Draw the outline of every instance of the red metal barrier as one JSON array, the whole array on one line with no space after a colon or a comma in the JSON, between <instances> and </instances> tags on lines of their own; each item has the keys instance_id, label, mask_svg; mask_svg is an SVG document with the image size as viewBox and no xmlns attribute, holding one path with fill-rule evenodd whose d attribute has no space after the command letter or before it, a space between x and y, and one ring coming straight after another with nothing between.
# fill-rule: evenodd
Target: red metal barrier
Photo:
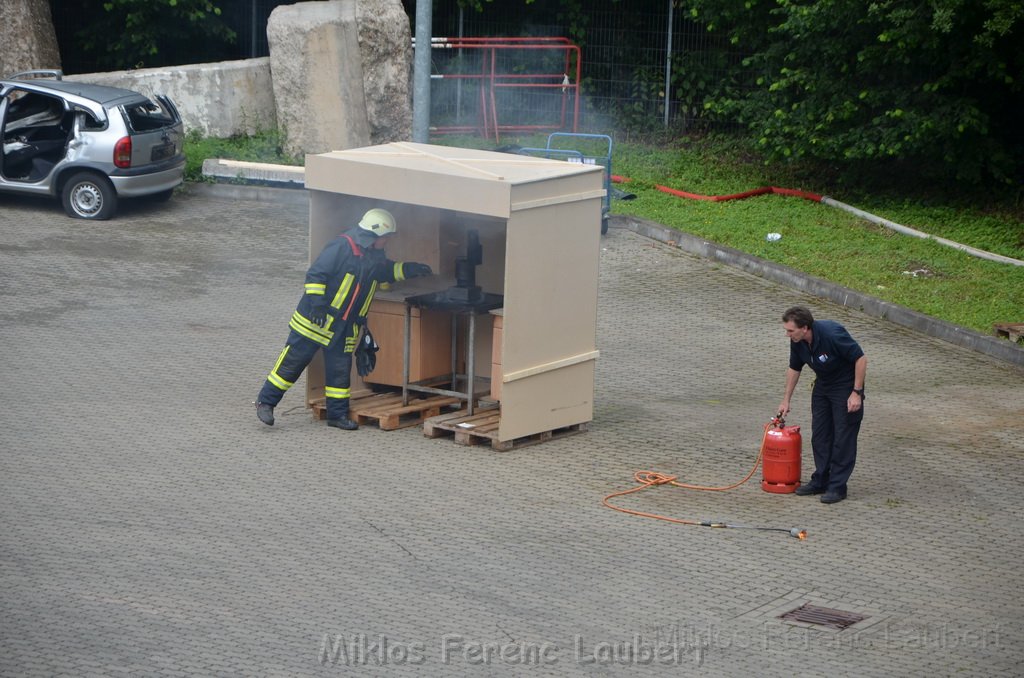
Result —
<instances>
[{"instance_id":1,"label":"red metal barrier","mask_svg":"<svg viewBox=\"0 0 1024 678\"><path fill-rule=\"evenodd\" d=\"M459 38L437 37L431 40L432 49L479 50L481 58L480 73L432 74L431 79L449 79L475 81L480 85L480 108L478 125L453 125L432 127L430 132L438 134L466 132L475 132L498 141L502 132L519 131L564 130L577 132L579 119L579 85L581 70L581 55L579 47L563 37L465 37ZM558 120L540 124L519 124L501 121L496 94L497 90L514 88L547 90L560 89L562 94ZM498 72L498 56L513 50L554 51L563 53L563 72L557 73L530 72L520 73ZM571 124L568 119L571 99Z\"/></svg>"}]
</instances>

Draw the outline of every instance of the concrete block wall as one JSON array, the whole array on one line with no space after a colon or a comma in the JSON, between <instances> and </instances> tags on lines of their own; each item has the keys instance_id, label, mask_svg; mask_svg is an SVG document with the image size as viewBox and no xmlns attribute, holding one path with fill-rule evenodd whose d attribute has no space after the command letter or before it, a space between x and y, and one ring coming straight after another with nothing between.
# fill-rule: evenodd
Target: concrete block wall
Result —
<instances>
[{"instance_id":1,"label":"concrete block wall","mask_svg":"<svg viewBox=\"0 0 1024 678\"><path fill-rule=\"evenodd\" d=\"M278 126L269 57L252 59L158 68L65 76L67 80L120 87L137 91L146 95L166 94L174 101L183 119L187 132L197 130L205 136L228 137L239 134L251 134Z\"/></svg>"}]
</instances>

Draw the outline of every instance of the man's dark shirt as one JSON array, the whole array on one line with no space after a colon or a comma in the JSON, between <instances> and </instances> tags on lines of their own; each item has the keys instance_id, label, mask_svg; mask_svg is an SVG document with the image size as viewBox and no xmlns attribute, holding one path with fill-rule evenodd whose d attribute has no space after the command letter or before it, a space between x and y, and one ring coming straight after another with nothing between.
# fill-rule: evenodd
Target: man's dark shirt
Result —
<instances>
[{"instance_id":1,"label":"man's dark shirt","mask_svg":"<svg viewBox=\"0 0 1024 678\"><path fill-rule=\"evenodd\" d=\"M800 372L804 364L809 365L816 374L816 386L831 392L848 392L852 390L855 378L854 364L864 353L860 346L850 335L844 327L835 321L823 320L815 320L812 326L812 341L810 345L803 341L791 342L789 367Z\"/></svg>"}]
</instances>

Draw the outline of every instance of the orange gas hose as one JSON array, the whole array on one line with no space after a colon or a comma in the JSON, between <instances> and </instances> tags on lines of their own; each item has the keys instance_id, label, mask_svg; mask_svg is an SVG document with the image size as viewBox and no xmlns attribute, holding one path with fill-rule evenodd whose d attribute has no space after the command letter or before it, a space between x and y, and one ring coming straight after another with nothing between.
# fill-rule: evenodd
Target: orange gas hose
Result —
<instances>
[{"instance_id":1,"label":"orange gas hose","mask_svg":"<svg viewBox=\"0 0 1024 678\"><path fill-rule=\"evenodd\" d=\"M620 512L679 524L723 528L738 528L768 531L783 531L802 540L806 538L806 531L798 528L776 528L740 525L718 522L690 520L672 517L616 506L610 503L611 499L630 494L659 485L671 485L682 488L705 491L724 491L736 488L745 483L753 476L762 459L769 426L766 425L758 453L752 468L743 479L730 485L714 487L677 482L677 477L654 471L642 470L634 472L634 479L641 485L628 489L610 494L603 498L602 505Z\"/></svg>"}]
</instances>

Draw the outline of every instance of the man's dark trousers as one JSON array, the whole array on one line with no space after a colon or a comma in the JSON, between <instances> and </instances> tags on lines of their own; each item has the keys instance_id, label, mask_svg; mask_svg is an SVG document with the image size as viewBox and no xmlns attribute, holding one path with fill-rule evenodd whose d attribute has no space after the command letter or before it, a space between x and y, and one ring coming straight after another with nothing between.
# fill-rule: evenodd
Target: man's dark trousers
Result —
<instances>
[{"instance_id":1,"label":"man's dark trousers","mask_svg":"<svg viewBox=\"0 0 1024 678\"><path fill-rule=\"evenodd\" d=\"M857 439L864 412L863 402L860 410L851 413L847 411L847 400L849 396L849 388L831 393L816 387L812 394L812 447L815 464L815 470L810 482L811 486L845 496L847 492L847 482L854 468L857 451Z\"/></svg>"}]
</instances>

